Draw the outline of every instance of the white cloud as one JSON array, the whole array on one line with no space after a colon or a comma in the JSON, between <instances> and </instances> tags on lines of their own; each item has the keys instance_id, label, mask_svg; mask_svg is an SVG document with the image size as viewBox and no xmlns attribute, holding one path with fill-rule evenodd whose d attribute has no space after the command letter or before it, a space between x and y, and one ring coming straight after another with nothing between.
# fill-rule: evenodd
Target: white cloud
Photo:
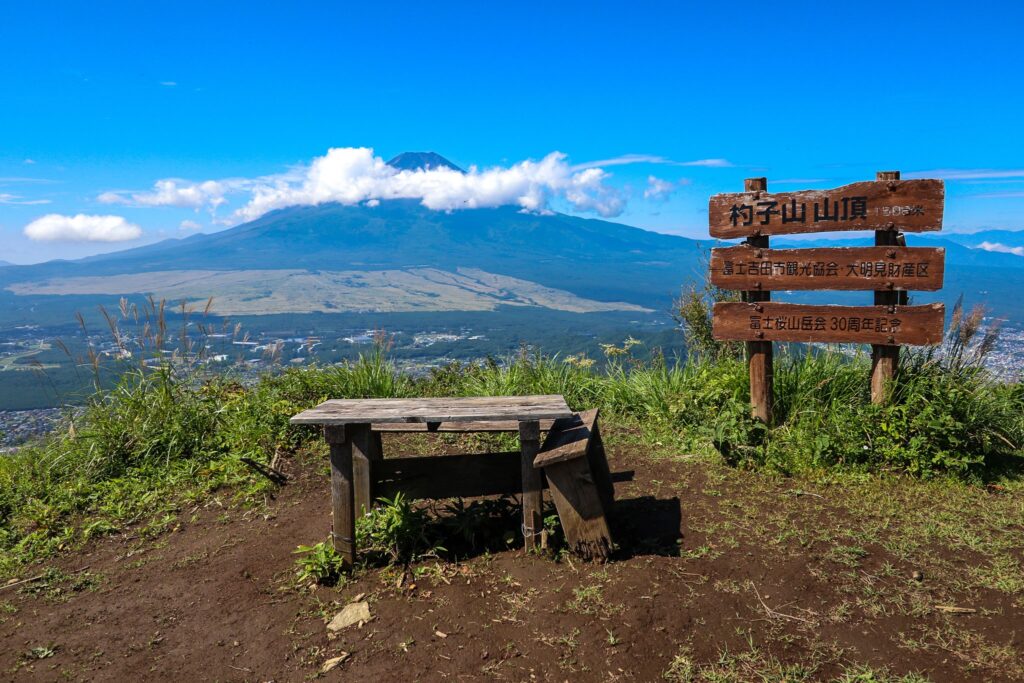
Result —
<instances>
[{"instance_id":1,"label":"white cloud","mask_svg":"<svg viewBox=\"0 0 1024 683\"><path fill-rule=\"evenodd\" d=\"M35 160L30 158L25 158L22 163L26 165L33 165L37 163Z\"/></svg>"},{"instance_id":2,"label":"white cloud","mask_svg":"<svg viewBox=\"0 0 1024 683\"><path fill-rule=\"evenodd\" d=\"M173 81L162 81L161 80L160 85L166 87L174 87L178 85L177 82Z\"/></svg>"},{"instance_id":3,"label":"white cloud","mask_svg":"<svg viewBox=\"0 0 1024 683\"><path fill-rule=\"evenodd\" d=\"M724 168L731 167L734 165L727 160L722 158L712 158L708 159L704 159L679 163L678 165L683 166L709 167L714 168Z\"/></svg>"},{"instance_id":4,"label":"white cloud","mask_svg":"<svg viewBox=\"0 0 1024 683\"><path fill-rule=\"evenodd\" d=\"M295 167L285 173L252 179L211 180L197 183L176 179L165 179L156 182L151 192L120 191L103 193L97 197L100 202L144 207L167 206L209 209L213 213L233 195L247 195L248 201L233 213L234 220L252 220L272 210L294 205L312 205L331 201L351 205L391 199L416 199L428 208L445 211L513 205L527 211L548 212L561 201L577 211L595 213L607 217L620 215L625 203L621 191L607 183L611 175L599 168L575 168L569 165L564 154L555 151L538 161L528 160L507 167L471 168L465 173L447 168L399 170L390 166L370 148L331 148L324 156L315 158L308 166Z\"/></svg>"},{"instance_id":5,"label":"white cloud","mask_svg":"<svg viewBox=\"0 0 1024 683\"><path fill-rule=\"evenodd\" d=\"M648 176L648 184L643 194L644 198L650 200L665 201L670 197L676 186L674 183L660 179L652 175Z\"/></svg>"},{"instance_id":6,"label":"white cloud","mask_svg":"<svg viewBox=\"0 0 1024 683\"><path fill-rule=\"evenodd\" d=\"M51 203L51 200L47 199L43 199L29 200L17 195L6 193L0 193L0 204L19 205L38 205Z\"/></svg>"},{"instance_id":7,"label":"white cloud","mask_svg":"<svg viewBox=\"0 0 1024 683\"><path fill-rule=\"evenodd\" d=\"M1019 256L1024 256L1024 246L1013 247L999 243L995 243L984 241L976 246L978 248L986 251L1013 254Z\"/></svg>"},{"instance_id":8,"label":"white cloud","mask_svg":"<svg viewBox=\"0 0 1024 683\"><path fill-rule=\"evenodd\" d=\"M184 231L196 231L201 229L202 225L196 221L188 220L183 220L180 224L180 229Z\"/></svg>"},{"instance_id":9,"label":"white cloud","mask_svg":"<svg viewBox=\"0 0 1024 683\"><path fill-rule=\"evenodd\" d=\"M712 159L704 159L680 162L662 156L641 154L627 154L616 157L577 164L573 166L573 170L579 170L611 166L637 164L654 164L693 167L712 167L716 168L733 167L732 163L725 159L718 158Z\"/></svg>"},{"instance_id":10,"label":"white cloud","mask_svg":"<svg viewBox=\"0 0 1024 683\"><path fill-rule=\"evenodd\" d=\"M214 211L226 201L225 195L234 189L240 181L232 180L195 183L179 179L164 179L156 182L151 192L105 192L96 197L99 202L109 204L118 204L142 207L168 206L199 209L205 206Z\"/></svg>"},{"instance_id":11,"label":"white cloud","mask_svg":"<svg viewBox=\"0 0 1024 683\"><path fill-rule=\"evenodd\" d=\"M1001 170L997 169L936 169L905 174L907 178L934 178L952 180L991 179L1024 178L1024 170L1018 169Z\"/></svg>"},{"instance_id":12,"label":"white cloud","mask_svg":"<svg viewBox=\"0 0 1024 683\"><path fill-rule=\"evenodd\" d=\"M124 217L112 215L92 215L78 214L74 216L55 214L48 214L29 223L24 229L24 234L32 240L41 241L75 241L98 242L115 242L126 241L138 238L143 233L139 226L128 222Z\"/></svg>"}]
</instances>

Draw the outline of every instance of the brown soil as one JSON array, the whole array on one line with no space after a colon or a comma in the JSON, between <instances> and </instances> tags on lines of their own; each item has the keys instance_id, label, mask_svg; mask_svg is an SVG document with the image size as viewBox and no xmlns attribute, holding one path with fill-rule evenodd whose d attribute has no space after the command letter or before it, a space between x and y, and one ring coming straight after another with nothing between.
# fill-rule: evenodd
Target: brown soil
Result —
<instances>
[{"instance_id":1,"label":"brown soil","mask_svg":"<svg viewBox=\"0 0 1024 683\"><path fill-rule=\"evenodd\" d=\"M871 610L871 596L917 595L930 604L930 576L919 585L909 577L914 567L869 544L853 568L826 558L821 543L762 543L756 516L735 513L746 504L792 506L794 518L807 528L833 524L842 511L820 498L783 495L793 487L784 480L770 480L756 501L741 479L707 482L709 464L694 459L652 459L631 448L612 448L612 471L633 471L633 480L618 483L615 528L622 550L615 561L602 565L527 556L520 549L477 556L458 564L442 564L416 578L395 569L366 571L344 588L299 589L294 586L294 547L323 540L329 530L329 487L322 468L289 463L294 477L261 512L221 507L215 502L182 513L178 526L153 540L108 537L56 563L66 572L88 569L49 589L24 587L0 592L0 669L0 677L21 680L154 680L289 681L315 677L324 661L345 651L352 656L323 677L328 680L528 680L551 681L660 680L678 654L677 668L719 666L745 681L787 665L804 665L810 680L827 680L854 664L897 673L920 672L934 680L1015 680L1015 672L990 667L972 643L1021 651L1024 620L1010 595L989 590L972 593L973 614L952 615L926 610ZM324 621L361 592L370 603L373 620L328 639ZM52 656L30 655L32 648L51 646Z\"/></svg>"}]
</instances>

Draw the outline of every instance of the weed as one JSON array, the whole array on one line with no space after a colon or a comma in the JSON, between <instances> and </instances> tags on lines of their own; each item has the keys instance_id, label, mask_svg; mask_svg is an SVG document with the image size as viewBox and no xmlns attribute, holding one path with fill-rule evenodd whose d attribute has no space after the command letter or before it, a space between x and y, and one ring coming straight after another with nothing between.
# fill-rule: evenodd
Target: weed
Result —
<instances>
[{"instance_id":1,"label":"weed","mask_svg":"<svg viewBox=\"0 0 1024 683\"><path fill-rule=\"evenodd\" d=\"M312 546L300 545L292 553L303 555L295 560L297 579L300 583L314 582L323 585L335 585L342 576L342 572L344 567L342 558L330 543L320 542Z\"/></svg>"},{"instance_id":2,"label":"weed","mask_svg":"<svg viewBox=\"0 0 1024 683\"><path fill-rule=\"evenodd\" d=\"M427 557L434 557L445 550L432 542L429 532L429 518L425 510L413 507L406 497L399 493L392 499L382 498L368 513L359 517L356 522L357 546L370 561L405 564Z\"/></svg>"}]
</instances>

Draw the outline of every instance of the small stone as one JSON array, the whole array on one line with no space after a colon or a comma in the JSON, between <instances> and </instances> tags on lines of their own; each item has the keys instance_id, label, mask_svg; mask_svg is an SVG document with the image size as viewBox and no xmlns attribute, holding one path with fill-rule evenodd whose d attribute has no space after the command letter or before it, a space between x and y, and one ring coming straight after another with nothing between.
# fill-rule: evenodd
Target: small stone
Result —
<instances>
[{"instance_id":1,"label":"small stone","mask_svg":"<svg viewBox=\"0 0 1024 683\"><path fill-rule=\"evenodd\" d=\"M919 570L914 570L911 575L911 578L915 581L922 582L924 578L924 573Z\"/></svg>"},{"instance_id":2,"label":"small stone","mask_svg":"<svg viewBox=\"0 0 1024 683\"><path fill-rule=\"evenodd\" d=\"M348 605L333 617L331 621L326 625L329 632L337 632L355 624L369 621L371 616L367 602L362 601L352 603Z\"/></svg>"},{"instance_id":3,"label":"small stone","mask_svg":"<svg viewBox=\"0 0 1024 683\"><path fill-rule=\"evenodd\" d=\"M346 652L342 652L339 656L326 660L320 669L320 673L323 674L328 672L343 662L350 657L350 653Z\"/></svg>"}]
</instances>

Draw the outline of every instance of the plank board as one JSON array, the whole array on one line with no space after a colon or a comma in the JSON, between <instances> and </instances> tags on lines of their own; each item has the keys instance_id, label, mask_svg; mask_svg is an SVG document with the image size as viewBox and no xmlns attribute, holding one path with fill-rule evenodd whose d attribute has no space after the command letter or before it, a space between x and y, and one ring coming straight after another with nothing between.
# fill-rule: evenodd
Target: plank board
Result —
<instances>
[{"instance_id":1,"label":"plank board","mask_svg":"<svg viewBox=\"0 0 1024 683\"><path fill-rule=\"evenodd\" d=\"M515 420L497 421L457 422L425 423L374 423L371 427L374 431L392 433L450 432L455 433L480 432L519 432L519 422ZM539 421L541 431L548 431L555 420L548 419Z\"/></svg>"},{"instance_id":2,"label":"plank board","mask_svg":"<svg viewBox=\"0 0 1024 683\"><path fill-rule=\"evenodd\" d=\"M941 303L916 306L821 306L765 302L757 303L720 302L714 305L713 320L713 337L719 340L793 341L798 342L847 342L886 345L931 345L942 341L945 308Z\"/></svg>"},{"instance_id":3,"label":"plank board","mask_svg":"<svg viewBox=\"0 0 1024 683\"><path fill-rule=\"evenodd\" d=\"M435 499L521 493L521 452L515 451L498 453L388 458L374 463L372 474L374 496L391 498L399 492L411 499Z\"/></svg>"},{"instance_id":4,"label":"plank board","mask_svg":"<svg viewBox=\"0 0 1024 683\"><path fill-rule=\"evenodd\" d=\"M945 249L917 247L814 248L808 249L761 249L746 244L732 247L712 249L710 265L711 283L721 288L735 290L904 290L934 291L943 288Z\"/></svg>"},{"instance_id":5,"label":"plank board","mask_svg":"<svg viewBox=\"0 0 1024 683\"><path fill-rule=\"evenodd\" d=\"M899 230L907 232L941 231L944 205L944 184L942 180L918 179L916 180L859 182L829 190L810 190L781 193L753 192L717 194L709 199L709 226L712 237L729 239L760 235L773 235L831 231L866 230Z\"/></svg>"},{"instance_id":6,"label":"plank board","mask_svg":"<svg viewBox=\"0 0 1024 683\"><path fill-rule=\"evenodd\" d=\"M558 420L553 423L553 428L548 434L541 449L533 463L533 467L538 469L546 467L551 464L584 457L587 453L592 431L597 421L598 415L598 409L593 409L571 417Z\"/></svg>"},{"instance_id":7,"label":"plank board","mask_svg":"<svg viewBox=\"0 0 1024 683\"><path fill-rule=\"evenodd\" d=\"M336 399L326 401L291 418L290 424L308 424L331 425L371 423L429 423L491 421L526 421L552 419L571 416L572 412L561 395L536 395L530 396L448 398L381 399Z\"/></svg>"},{"instance_id":8,"label":"plank board","mask_svg":"<svg viewBox=\"0 0 1024 683\"><path fill-rule=\"evenodd\" d=\"M579 458L553 463L545 468L552 499L558 512L567 545L572 552L586 559L607 560L614 546L598 487L591 472L587 458Z\"/></svg>"}]
</instances>

